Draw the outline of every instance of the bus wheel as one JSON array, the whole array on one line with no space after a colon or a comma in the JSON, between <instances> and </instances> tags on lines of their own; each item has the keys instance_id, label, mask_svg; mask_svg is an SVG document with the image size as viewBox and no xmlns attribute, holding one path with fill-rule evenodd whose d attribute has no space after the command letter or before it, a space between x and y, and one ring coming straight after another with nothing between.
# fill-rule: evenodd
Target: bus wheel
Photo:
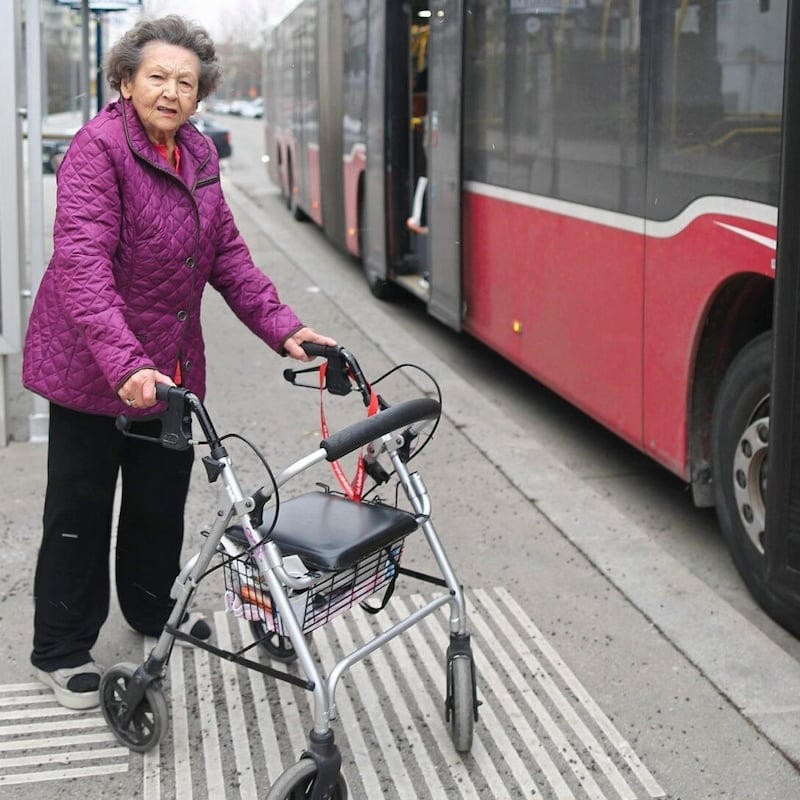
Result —
<instances>
[{"instance_id":1,"label":"bus wheel","mask_svg":"<svg viewBox=\"0 0 800 800\"><path fill-rule=\"evenodd\" d=\"M286 187L285 191L281 190L282 198L286 205L286 207L290 212L292 209L293 179L291 160L288 160L286 170Z\"/></svg>"},{"instance_id":2,"label":"bus wheel","mask_svg":"<svg viewBox=\"0 0 800 800\"><path fill-rule=\"evenodd\" d=\"M722 533L735 564L751 594L773 618L795 634L800 636L800 616L773 592L769 586L765 531L768 454L769 414L771 381L772 335L768 332L759 336L746 345L732 362L721 384L715 407L712 429L712 447L713 481L716 509Z\"/></svg>"},{"instance_id":3,"label":"bus wheel","mask_svg":"<svg viewBox=\"0 0 800 800\"><path fill-rule=\"evenodd\" d=\"M365 278L371 294L378 299L383 300L390 300L394 298L395 294L395 287L391 282L379 276L372 267L368 265L366 261L362 261L362 265Z\"/></svg>"}]
</instances>

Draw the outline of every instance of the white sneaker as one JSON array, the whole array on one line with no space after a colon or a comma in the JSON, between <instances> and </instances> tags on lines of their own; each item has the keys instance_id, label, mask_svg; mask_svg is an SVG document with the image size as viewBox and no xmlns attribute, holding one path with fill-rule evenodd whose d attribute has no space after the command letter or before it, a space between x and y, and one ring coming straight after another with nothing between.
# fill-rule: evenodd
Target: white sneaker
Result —
<instances>
[{"instance_id":1,"label":"white sneaker","mask_svg":"<svg viewBox=\"0 0 800 800\"><path fill-rule=\"evenodd\" d=\"M36 669L36 676L45 685L53 689L57 702L64 707L75 710L86 710L99 706L99 687L100 679L103 673L103 667L91 661L79 666L70 668L62 668L51 671Z\"/></svg>"}]
</instances>

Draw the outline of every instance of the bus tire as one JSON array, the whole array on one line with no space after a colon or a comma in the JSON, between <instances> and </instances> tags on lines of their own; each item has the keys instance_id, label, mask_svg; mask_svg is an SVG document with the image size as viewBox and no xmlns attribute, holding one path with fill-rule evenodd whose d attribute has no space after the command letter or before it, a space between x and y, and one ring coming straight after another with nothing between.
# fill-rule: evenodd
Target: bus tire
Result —
<instances>
[{"instance_id":1,"label":"bus tire","mask_svg":"<svg viewBox=\"0 0 800 800\"><path fill-rule=\"evenodd\" d=\"M362 261L362 265L364 276L371 294L377 299L386 301L391 300L395 297L395 287L391 282L377 275L373 268L368 265L366 261Z\"/></svg>"},{"instance_id":2,"label":"bus tire","mask_svg":"<svg viewBox=\"0 0 800 800\"><path fill-rule=\"evenodd\" d=\"M287 210L292 211L293 175L291 159L288 159L286 169L286 191L281 193L286 206Z\"/></svg>"},{"instance_id":3,"label":"bus tire","mask_svg":"<svg viewBox=\"0 0 800 800\"><path fill-rule=\"evenodd\" d=\"M764 537L767 482L769 414L771 383L772 335L768 331L749 342L737 355L729 367L720 386L715 405L711 437L714 497L721 531L735 565L752 596L772 618L796 635L800 635L800 614L773 591L769 584L768 563Z\"/></svg>"}]
</instances>

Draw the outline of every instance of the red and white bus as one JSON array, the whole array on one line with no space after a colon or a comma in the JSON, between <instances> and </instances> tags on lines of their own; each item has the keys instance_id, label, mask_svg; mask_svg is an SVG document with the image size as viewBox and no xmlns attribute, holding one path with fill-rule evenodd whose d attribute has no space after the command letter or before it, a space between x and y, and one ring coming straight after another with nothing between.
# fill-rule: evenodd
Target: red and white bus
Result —
<instances>
[{"instance_id":1,"label":"red and white bus","mask_svg":"<svg viewBox=\"0 0 800 800\"><path fill-rule=\"evenodd\" d=\"M488 345L688 482L697 505L716 505L723 532L738 568L755 597L786 626L800 633L800 613L777 602L768 587L764 542L767 436L787 0L306 0L270 34L265 55L266 139L270 173L298 218L310 217L337 246L360 257L370 287L380 297L400 286L424 299L431 314ZM419 177L427 178L425 235L407 229Z\"/></svg>"}]
</instances>

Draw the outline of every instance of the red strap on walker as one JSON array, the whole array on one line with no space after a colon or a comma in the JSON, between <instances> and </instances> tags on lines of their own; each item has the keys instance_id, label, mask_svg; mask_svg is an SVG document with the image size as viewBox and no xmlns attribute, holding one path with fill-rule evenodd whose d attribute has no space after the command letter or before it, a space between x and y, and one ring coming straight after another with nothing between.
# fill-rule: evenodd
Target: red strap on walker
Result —
<instances>
[{"instance_id":1,"label":"red strap on walker","mask_svg":"<svg viewBox=\"0 0 800 800\"><path fill-rule=\"evenodd\" d=\"M331 467L342 489L349 499L357 502L361 500L364 482L365 470L363 458L359 452L357 467L352 482L348 480L338 460L331 461ZM324 439L328 438L329 433L323 403L323 395L328 362L322 363L319 370L320 380L320 423L321 433ZM376 393L370 388L370 398L367 410L367 416L371 416L378 412L378 401Z\"/></svg>"}]
</instances>

